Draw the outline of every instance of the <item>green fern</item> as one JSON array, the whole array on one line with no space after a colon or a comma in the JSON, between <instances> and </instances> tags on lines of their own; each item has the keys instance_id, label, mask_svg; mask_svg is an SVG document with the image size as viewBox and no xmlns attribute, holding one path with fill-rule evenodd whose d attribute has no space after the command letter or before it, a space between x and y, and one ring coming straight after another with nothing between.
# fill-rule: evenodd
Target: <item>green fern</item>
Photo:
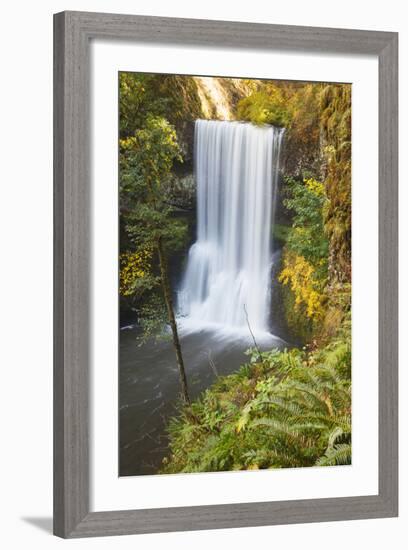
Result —
<instances>
[{"instance_id":1,"label":"green fern","mask_svg":"<svg viewBox=\"0 0 408 550\"><path fill-rule=\"evenodd\" d=\"M349 331L346 330L324 349L307 354L299 350L262 352L255 361L251 361L234 374L218 378L215 384L193 403L191 409L181 407L179 416L171 421L169 428L171 455L166 459L162 469L163 473L186 472L221 471L237 469L256 469L338 465L351 463L351 381L344 363L350 359ZM254 358L254 351L249 351L249 356Z\"/></svg>"},{"instance_id":2,"label":"green fern","mask_svg":"<svg viewBox=\"0 0 408 550\"><path fill-rule=\"evenodd\" d=\"M340 444L332 447L326 451L325 455L321 457L316 461L316 465L321 466L326 466L347 465L351 464L351 444Z\"/></svg>"}]
</instances>

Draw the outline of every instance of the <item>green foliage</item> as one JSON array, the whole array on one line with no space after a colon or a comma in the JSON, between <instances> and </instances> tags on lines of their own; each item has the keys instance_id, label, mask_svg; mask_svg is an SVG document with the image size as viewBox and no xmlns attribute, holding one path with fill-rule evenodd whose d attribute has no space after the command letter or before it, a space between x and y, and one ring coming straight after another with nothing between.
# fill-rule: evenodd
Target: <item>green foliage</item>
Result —
<instances>
[{"instance_id":1,"label":"green foliage","mask_svg":"<svg viewBox=\"0 0 408 550\"><path fill-rule=\"evenodd\" d=\"M124 208L130 203L161 200L165 184L170 175L171 169L174 161L181 161L180 149L175 131L168 121L162 117L148 115L144 127L135 131L134 135L119 140L120 154L120 195L124 202Z\"/></svg>"},{"instance_id":2,"label":"green foliage","mask_svg":"<svg viewBox=\"0 0 408 550\"><path fill-rule=\"evenodd\" d=\"M167 246L173 247L184 238L186 228L181 222L174 220L171 215L174 209L164 202L165 189L174 160L181 160L179 147L176 134L172 126L164 118L148 116L145 127L136 131L134 136L120 141L121 180L120 194L123 198L122 207L122 220L129 240L138 247L153 248L159 238L163 239Z\"/></svg>"},{"instance_id":3,"label":"green foliage","mask_svg":"<svg viewBox=\"0 0 408 550\"><path fill-rule=\"evenodd\" d=\"M185 242L187 225L173 216L173 207L165 202L167 181L170 177L173 164L176 160L181 161L180 149L175 130L167 120L161 117L147 115L144 127L135 131L134 135L120 140L120 188L122 229L125 233L127 250L120 256L128 260L120 265L121 293L126 296L132 296L138 300L139 321L144 330L144 334L149 336L164 326L164 307L161 295L161 279L157 271L157 260L153 252L157 251L157 245L160 240L165 250L175 250ZM146 251L150 251L146 262Z\"/></svg>"},{"instance_id":4,"label":"green foliage","mask_svg":"<svg viewBox=\"0 0 408 550\"><path fill-rule=\"evenodd\" d=\"M122 139L134 135L135 131L144 127L146 119L150 116L166 118L171 124L176 125L179 121L194 120L202 115L201 108L194 79L190 77L183 77L172 75L161 75L125 72L120 72L119 77L120 121L120 135Z\"/></svg>"},{"instance_id":5,"label":"green foliage","mask_svg":"<svg viewBox=\"0 0 408 550\"><path fill-rule=\"evenodd\" d=\"M275 349L259 354L257 350L249 350L250 361L234 374L221 378L196 401L192 405L191 411L181 408L179 415L170 422L169 429L171 455L163 463L162 473L278 468L347 464L351 463L351 383L344 366L350 364L350 343L348 330L343 332L324 349L310 353L298 349L279 351Z\"/></svg>"},{"instance_id":6,"label":"green foliage","mask_svg":"<svg viewBox=\"0 0 408 550\"><path fill-rule=\"evenodd\" d=\"M286 242L287 248L299 256L303 257L314 266L318 270L320 279L326 277L328 248L328 241L325 235L323 220L323 209L327 200L323 185L311 178L300 181L290 177L285 177L285 190L287 197L284 201L284 205L293 214L292 225L292 229L289 234Z\"/></svg>"},{"instance_id":7,"label":"green foliage","mask_svg":"<svg viewBox=\"0 0 408 550\"><path fill-rule=\"evenodd\" d=\"M286 127L290 121L290 115L287 109L285 100L279 88L269 87L268 91L255 91L249 96L244 98L238 103L237 110L237 119L249 121L257 125L270 124L280 127Z\"/></svg>"}]
</instances>

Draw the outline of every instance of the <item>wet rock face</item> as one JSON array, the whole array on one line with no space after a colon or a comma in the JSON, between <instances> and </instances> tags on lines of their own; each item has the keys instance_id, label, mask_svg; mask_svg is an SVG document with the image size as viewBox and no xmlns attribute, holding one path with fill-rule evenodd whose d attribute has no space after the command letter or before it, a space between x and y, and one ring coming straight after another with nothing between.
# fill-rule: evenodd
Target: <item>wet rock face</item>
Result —
<instances>
[{"instance_id":1,"label":"wet rock face","mask_svg":"<svg viewBox=\"0 0 408 550\"><path fill-rule=\"evenodd\" d=\"M296 133L289 128L286 132L284 137L281 155L281 167L283 175L294 177L301 177L303 172L306 171L321 175L323 162L322 155L322 149L320 146L320 140L310 140L305 144Z\"/></svg>"},{"instance_id":2,"label":"wet rock face","mask_svg":"<svg viewBox=\"0 0 408 550\"><path fill-rule=\"evenodd\" d=\"M195 119L234 120L237 102L251 92L243 79L199 77L192 77L188 82L177 76L183 105L181 111L184 117L178 118L175 123L178 139L182 152L184 162L175 165L175 172L179 175L185 175L193 172L194 138ZM194 104L194 109L190 108L190 104Z\"/></svg>"},{"instance_id":3,"label":"wet rock face","mask_svg":"<svg viewBox=\"0 0 408 550\"><path fill-rule=\"evenodd\" d=\"M178 124L176 128L178 138L182 151L184 170L180 167L181 172L185 173L193 171L194 142L194 131L195 121L183 121Z\"/></svg>"}]
</instances>

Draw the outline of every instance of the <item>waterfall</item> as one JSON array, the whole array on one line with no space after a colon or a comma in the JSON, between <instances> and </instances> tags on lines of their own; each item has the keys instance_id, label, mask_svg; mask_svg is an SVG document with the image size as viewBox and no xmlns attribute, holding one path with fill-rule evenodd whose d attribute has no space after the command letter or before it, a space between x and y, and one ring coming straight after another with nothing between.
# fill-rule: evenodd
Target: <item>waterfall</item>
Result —
<instances>
[{"instance_id":1,"label":"waterfall","mask_svg":"<svg viewBox=\"0 0 408 550\"><path fill-rule=\"evenodd\" d=\"M252 330L259 333L267 332L269 328L270 294L271 290L271 243L279 165L279 156L283 130L270 126L257 127L249 123L197 120L195 124L195 174L197 189L197 240L190 248L186 268L178 294L178 310L183 326L223 328L235 330L242 329L248 332L248 321Z\"/></svg>"}]
</instances>

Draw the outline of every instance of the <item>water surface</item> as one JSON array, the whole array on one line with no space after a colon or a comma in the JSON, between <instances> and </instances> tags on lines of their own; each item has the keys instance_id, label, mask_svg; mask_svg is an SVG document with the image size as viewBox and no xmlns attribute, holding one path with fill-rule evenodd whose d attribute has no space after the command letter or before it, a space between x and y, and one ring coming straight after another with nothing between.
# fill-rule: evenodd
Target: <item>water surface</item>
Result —
<instances>
[{"instance_id":1,"label":"water surface","mask_svg":"<svg viewBox=\"0 0 408 550\"><path fill-rule=\"evenodd\" d=\"M175 406L180 392L178 370L171 341L166 339L156 342L150 341L139 348L137 339L138 331L136 326L130 325L120 331L120 370L119 374L120 396L120 475L125 476L157 473L163 459L168 453L166 426L170 417L177 413ZM214 364L218 375L226 375L235 371L248 360L248 356L243 352L254 345L250 335L243 332L235 338L227 332L223 333L208 330L183 335L181 340L191 398L195 398L215 380ZM286 344L278 338L270 336L257 342L261 349L269 349L275 346L281 348Z\"/></svg>"}]
</instances>

